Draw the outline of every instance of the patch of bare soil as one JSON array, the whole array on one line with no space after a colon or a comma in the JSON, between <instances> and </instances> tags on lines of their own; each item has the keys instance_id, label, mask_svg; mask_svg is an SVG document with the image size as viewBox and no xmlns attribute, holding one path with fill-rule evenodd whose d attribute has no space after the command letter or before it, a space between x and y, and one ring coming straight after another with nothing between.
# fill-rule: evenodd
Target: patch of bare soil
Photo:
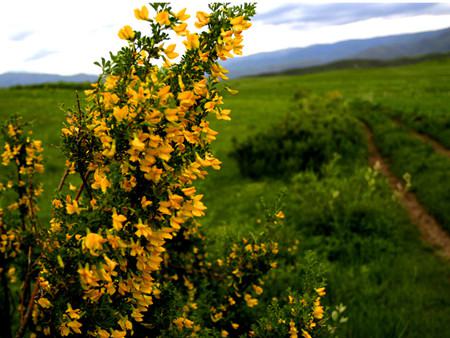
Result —
<instances>
[{"instance_id":1,"label":"patch of bare soil","mask_svg":"<svg viewBox=\"0 0 450 338\"><path fill-rule=\"evenodd\" d=\"M437 221L420 203L414 193L405 190L404 185L390 170L388 165L381 155L375 144L373 134L368 126L364 125L367 134L369 154L369 163L380 171L387 179L392 189L397 192L400 202L407 211L411 222L419 228L423 240L435 248L438 255L450 260L450 236Z\"/></svg>"}]
</instances>

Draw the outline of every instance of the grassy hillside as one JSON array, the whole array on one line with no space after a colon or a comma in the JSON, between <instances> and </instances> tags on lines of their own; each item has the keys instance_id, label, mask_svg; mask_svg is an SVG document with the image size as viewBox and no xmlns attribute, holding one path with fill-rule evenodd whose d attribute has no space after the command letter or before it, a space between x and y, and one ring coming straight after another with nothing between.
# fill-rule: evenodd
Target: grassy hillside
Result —
<instances>
[{"instance_id":1,"label":"grassy hillside","mask_svg":"<svg viewBox=\"0 0 450 338\"><path fill-rule=\"evenodd\" d=\"M409 221L405 212L395 200L385 181L366 166L364 152L357 153L354 167L341 166L337 160L322 167L319 172L300 172L290 177L266 177L255 180L241 175L238 164L231 154L235 148L235 142L242 143L260 133L273 134L273 130L283 127L280 123L298 115L300 98L312 94L319 100L325 93L339 91L345 100L364 99L389 107L404 119L414 116L410 125L433 133L434 129L426 128L431 125L441 125L450 118L450 58L442 58L412 65L365 69L344 69L305 75L248 78L230 81L229 86L239 90L239 96L225 96L226 106L232 110L232 121L213 121L213 128L220 132L213 150L224 163L221 171L212 173L198 186L204 194L208 212L202 223L217 243L230 236L258 231L258 225L266 208L280 202L286 214L286 228L274 229L282 235L298 238L300 251L313 250L324 264L329 282L330 298L334 304L342 302L347 306L348 323L343 325L345 337L442 337L450 334L450 265L434 255L431 249L420 241L418 232ZM47 155L46 198L52 194L63 171L58 144L59 130L64 119L64 110L60 106L70 107L76 102L73 89L34 88L0 90L0 120L16 112L33 121L36 137L43 139ZM297 271L290 274L282 273L278 276L280 287L296 283ZM401 170L409 171L408 161L403 160ZM49 206L43 204L42 209L49 218ZM443 136L442 143L450 141Z\"/></svg>"}]
</instances>

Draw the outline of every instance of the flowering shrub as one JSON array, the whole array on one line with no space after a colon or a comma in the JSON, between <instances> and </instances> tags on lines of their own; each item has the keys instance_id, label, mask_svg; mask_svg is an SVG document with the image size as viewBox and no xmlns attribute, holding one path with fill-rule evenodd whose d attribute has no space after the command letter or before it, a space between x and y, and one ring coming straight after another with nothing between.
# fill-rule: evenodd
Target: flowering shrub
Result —
<instances>
[{"instance_id":1,"label":"flowering shrub","mask_svg":"<svg viewBox=\"0 0 450 338\"><path fill-rule=\"evenodd\" d=\"M1 155L2 177L0 184L0 268L1 289L0 322L5 337L12 337L11 329L13 322L17 321L21 324L29 320L30 313L27 309L28 304L33 301L31 285L37 274L36 259L39 253L36 248L36 239L38 235L39 224L36 215L39 210L37 206L37 198L42 192L42 187L35 182L36 175L44 172L42 149L41 141L33 139L31 132L26 133L24 129L25 125L21 119L15 116L8 120L2 127L4 143L4 149ZM13 304L10 300L18 298L17 304Z\"/></svg>"},{"instance_id":2,"label":"flowering shrub","mask_svg":"<svg viewBox=\"0 0 450 338\"><path fill-rule=\"evenodd\" d=\"M258 336L261 329L258 319L274 320L261 305L266 277L277 265L278 244L264 235L227 243L223 254L211 255L197 219L205 214L206 207L194 185L195 180L205 178L208 168L219 169L221 162L210 153L210 145L218 133L210 128L209 117L212 113L218 120L230 120L230 110L222 108L223 100L218 84L228 72L217 62L242 53L243 31L249 28L255 9L254 4L235 6L219 3L209 5L211 13L197 12L195 25L199 32L190 31L185 22L189 17L185 9L175 13L168 3L151 4L154 15L145 6L135 10L135 17L148 23L152 35L147 36L127 25L117 34L127 45L109 59L100 61L103 73L91 89L86 91L86 103L69 112L62 131L63 147L66 158L66 169L52 203L52 219L41 243L41 253L38 260L39 273L27 312L32 314L34 336L66 336L73 335L102 337L149 336L175 337L196 336ZM305 300L298 295L286 296L287 305L280 305L287 317L276 324L276 332L295 337L300 334L307 338L324 326L326 318L320 299L325 293L322 285L318 285L313 298ZM35 157L25 159L35 171L40 171L39 142L26 141ZM182 38L185 52L178 62L172 63L179 56L175 45L166 42L173 34ZM6 162L16 157L17 150L11 141L3 156ZM286 308L295 303L293 311ZM281 218L285 216L279 212L276 217Z\"/></svg>"}]
</instances>

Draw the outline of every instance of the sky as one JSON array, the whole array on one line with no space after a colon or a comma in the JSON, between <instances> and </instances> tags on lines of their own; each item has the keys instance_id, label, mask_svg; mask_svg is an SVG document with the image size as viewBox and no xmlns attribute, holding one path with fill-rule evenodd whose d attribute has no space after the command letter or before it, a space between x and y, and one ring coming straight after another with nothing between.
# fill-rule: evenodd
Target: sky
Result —
<instances>
[{"instance_id":1,"label":"sky","mask_svg":"<svg viewBox=\"0 0 450 338\"><path fill-rule=\"evenodd\" d=\"M98 74L100 69L92 63L108 55L110 51L117 51L125 42L117 37L118 30L127 23L137 29L146 30L145 23L134 18L133 10L148 2L140 0L19 0L9 1L5 0L0 3L0 73L19 71L68 75L81 73ZM442 29L450 26L450 2L440 3L380 2L373 3L365 2L355 3L314 1L309 3L284 0L257 1L257 14L253 20L253 27L245 33L245 42L244 55L248 55L293 47L303 47L320 43L330 43L347 40ZM191 1L172 1L174 9L188 8L188 12L194 19L196 10L207 10L207 1L193 0Z\"/></svg>"}]
</instances>

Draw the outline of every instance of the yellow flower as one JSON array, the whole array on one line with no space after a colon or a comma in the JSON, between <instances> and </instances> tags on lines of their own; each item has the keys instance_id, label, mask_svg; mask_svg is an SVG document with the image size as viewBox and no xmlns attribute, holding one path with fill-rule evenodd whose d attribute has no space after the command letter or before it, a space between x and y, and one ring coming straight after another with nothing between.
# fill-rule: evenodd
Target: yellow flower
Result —
<instances>
[{"instance_id":1,"label":"yellow flower","mask_svg":"<svg viewBox=\"0 0 450 338\"><path fill-rule=\"evenodd\" d=\"M284 215L283 211L280 210L279 212L275 214L275 217L280 219L284 219L285 217L285 213Z\"/></svg>"},{"instance_id":2,"label":"yellow flower","mask_svg":"<svg viewBox=\"0 0 450 338\"><path fill-rule=\"evenodd\" d=\"M80 209L78 203L75 199L72 203L68 202L66 204L66 208L67 214L71 215L72 214L77 213L75 214L80 214L81 210L81 207Z\"/></svg>"},{"instance_id":3,"label":"yellow flower","mask_svg":"<svg viewBox=\"0 0 450 338\"><path fill-rule=\"evenodd\" d=\"M192 186L192 187L187 188L183 188L182 190L185 195L187 196L191 196L196 193L196 188Z\"/></svg>"},{"instance_id":4,"label":"yellow flower","mask_svg":"<svg viewBox=\"0 0 450 338\"><path fill-rule=\"evenodd\" d=\"M75 320L74 320L67 323L66 324L73 332L77 334L81 334L82 333L80 329L82 325L81 323Z\"/></svg>"},{"instance_id":5,"label":"yellow flower","mask_svg":"<svg viewBox=\"0 0 450 338\"><path fill-rule=\"evenodd\" d=\"M114 139L111 144L104 143L103 145L105 148L103 152L101 153L105 156L109 158L113 158L116 152L116 143Z\"/></svg>"},{"instance_id":6,"label":"yellow flower","mask_svg":"<svg viewBox=\"0 0 450 338\"><path fill-rule=\"evenodd\" d=\"M133 40L135 36L135 33L131 27L132 26L127 25L120 29L118 35L120 39L127 40Z\"/></svg>"},{"instance_id":7,"label":"yellow flower","mask_svg":"<svg viewBox=\"0 0 450 338\"><path fill-rule=\"evenodd\" d=\"M316 288L315 290L320 297L321 295L321 297L326 295L326 292L325 287L319 287L321 288Z\"/></svg>"},{"instance_id":8,"label":"yellow flower","mask_svg":"<svg viewBox=\"0 0 450 338\"><path fill-rule=\"evenodd\" d=\"M156 20L158 24L163 25L170 25L169 14L167 11L163 11L156 14L155 20Z\"/></svg>"},{"instance_id":9,"label":"yellow flower","mask_svg":"<svg viewBox=\"0 0 450 338\"><path fill-rule=\"evenodd\" d=\"M62 202L60 202L62 201L58 199L54 199L52 202L52 204L55 208L59 209L57 208L62 208L63 206Z\"/></svg>"},{"instance_id":10,"label":"yellow flower","mask_svg":"<svg viewBox=\"0 0 450 338\"><path fill-rule=\"evenodd\" d=\"M9 164L10 160L14 158L14 156L18 153L11 151L11 148L9 144L7 142L4 147L5 149L1 156L2 156L2 163L5 167L6 166Z\"/></svg>"},{"instance_id":11,"label":"yellow flower","mask_svg":"<svg viewBox=\"0 0 450 338\"><path fill-rule=\"evenodd\" d=\"M194 105L196 101L197 97L195 95L192 91L184 91L180 93L179 93L177 97L177 98L180 102L180 106L181 106L186 109L187 109Z\"/></svg>"},{"instance_id":12,"label":"yellow flower","mask_svg":"<svg viewBox=\"0 0 450 338\"><path fill-rule=\"evenodd\" d=\"M35 165L34 163L34 168L37 173L43 173L44 171L44 166L41 164L40 163L36 163Z\"/></svg>"},{"instance_id":13,"label":"yellow flower","mask_svg":"<svg viewBox=\"0 0 450 338\"><path fill-rule=\"evenodd\" d=\"M91 187L94 189L101 189L102 192L105 193L107 189L107 188L111 186L111 184L106 175L100 170L96 169L95 173L94 174L94 183L92 183Z\"/></svg>"},{"instance_id":14,"label":"yellow flower","mask_svg":"<svg viewBox=\"0 0 450 338\"><path fill-rule=\"evenodd\" d=\"M98 279L94 273L94 271L90 269L89 265L86 263L85 267L81 268L81 266L77 271L79 275L82 286L84 288L91 286L94 287L99 285L98 283Z\"/></svg>"},{"instance_id":15,"label":"yellow flower","mask_svg":"<svg viewBox=\"0 0 450 338\"><path fill-rule=\"evenodd\" d=\"M200 28L208 24L209 22L209 14L202 11L198 11L196 15L198 22L195 23L195 26L198 28Z\"/></svg>"},{"instance_id":16,"label":"yellow flower","mask_svg":"<svg viewBox=\"0 0 450 338\"><path fill-rule=\"evenodd\" d=\"M164 114L165 112L165 116L168 121L173 122L178 121L178 115L179 109L177 108L166 108Z\"/></svg>"},{"instance_id":17,"label":"yellow flower","mask_svg":"<svg viewBox=\"0 0 450 338\"><path fill-rule=\"evenodd\" d=\"M213 111L216 105L216 103L212 101L209 101L205 103L204 107L207 112L209 112Z\"/></svg>"},{"instance_id":18,"label":"yellow flower","mask_svg":"<svg viewBox=\"0 0 450 338\"><path fill-rule=\"evenodd\" d=\"M186 8L185 8L181 10L174 16L176 16L178 20L183 21L184 21L190 18L190 15L186 14Z\"/></svg>"},{"instance_id":19,"label":"yellow flower","mask_svg":"<svg viewBox=\"0 0 450 338\"><path fill-rule=\"evenodd\" d=\"M229 333L225 330L222 330L221 333L221 337L228 337Z\"/></svg>"},{"instance_id":20,"label":"yellow flower","mask_svg":"<svg viewBox=\"0 0 450 338\"><path fill-rule=\"evenodd\" d=\"M223 318L223 312L219 312L215 313L215 314L211 316L211 318L213 322L217 322Z\"/></svg>"},{"instance_id":21,"label":"yellow flower","mask_svg":"<svg viewBox=\"0 0 450 338\"><path fill-rule=\"evenodd\" d=\"M111 335L112 338L121 338L126 337L127 332L125 331L114 330Z\"/></svg>"},{"instance_id":22,"label":"yellow flower","mask_svg":"<svg viewBox=\"0 0 450 338\"><path fill-rule=\"evenodd\" d=\"M158 211L162 213L163 214L167 215L171 215L171 212L169 208L171 207L171 205L170 201L161 201L159 204L159 206Z\"/></svg>"},{"instance_id":23,"label":"yellow flower","mask_svg":"<svg viewBox=\"0 0 450 338\"><path fill-rule=\"evenodd\" d=\"M127 316L126 317L122 317L119 321L119 324L122 329L122 330L126 331L127 330L131 330L133 329L133 325L132 322L129 321Z\"/></svg>"},{"instance_id":24,"label":"yellow flower","mask_svg":"<svg viewBox=\"0 0 450 338\"><path fill-rule=\"evenodd\" d=\"M84 238L82 244L83 248L88 249L92 255L97 256L99 255L95 252L98 250L102 250L103 246L102 245L107 241L102 236L96 233L88 233Z\"/></svg>"},{"instance_id":25,"label":"yellow flower","mask_svg":"<svg viewBox=\"0 0 450 338\"><path fill-rule=\"evenodd\" d=\"M137 229L135 232L136 236L140 237L142 236L148 239L149 238L151 237L153 232L152 231L150 227L146 224L142 223L142 221L140 218L138 224L134 224Z\"/></svg>"},{"instance_id":26,"label":"yellow flower","mask_svg":"<svg viewBox=\"0 0 450 338\"><path fill-rule=\"evenodd\" d=\"M173 29L176 33L178 35L182 36L186 35L187 31L187 24L185 23L181 23L183 24L175 25L173 28Z\"/></svg>"},{"instance_id":27,"label":"yellow flower","mask_svg":"<svg viewBox=\"0 0 450 338\"><path fill-rule=\"evenodd\" d=\"M174 320L173 319L173 323L177 326L178 330L182 330L183 326L184 319L180 317L181 318L178 318Z\"/></svg>"},{"instance_id":28,"label":"yellow flower","mask_svg":"<svg viewBox=\"0 0 450 338\"><path fill-rule=\"evenodd\" d=\"M92 199L91 201L90 199L90 204L93 209L95 209L97 204L97 200L96 199Z\"/></svg>"},{"instance_id":29,"label":"yellow flower","mask_svg":"<svg viewBox=\"0 0 450 338\"><path fill-rule=\"evenodd\" d=\"M198 49L199 47L199 37L197 33L192 34L188 33L186 35L187 38L183 43L187 49Z\"/></svg>"},{"instance_id":30,"label":"yellow flower","mask_svg":"<svg viewBox=\"0 0 450 338\"><path fill-rule=\"evenodd\" d=\"M225 80L229 79L228 78L225 74L226 74L230 71L227 70L219 64L216 63L211 66L211 75L214 77L219 78L217 79L221 78Z\"/></svg>"},{"instance_id":31,"label":"yellow flower","mask_svg":"<svg viewBox=\"0 0 450 338\"><path fill-rule=\"evenodd\" d=\"M40 306L44 308L50 308L52 305L50 301L46 298L42 297L44 298L41 298L37 301Z\"/></svg>"},{"instance_id":32,"label":"yellow flower","mask_svg":"<svg viewBox=\"0 0 450 338\"><path fill-rule=\"evenodd\" d=\"M173 95L170 91L171 89L172 88L168 85L159 89L157 94L161 101L166 101L169 97L173 97ZM173 49L169 51L173 52L175 45L172 45L168 47L168 49L172 46L173 46Z\"/></svg>"},{"instance_id":33,"label":"yellow flower","mask_svg":"<svg viewBox=\"0 0 450 338\"><path fill-rule=\"evenodd\" d=\"M252 287L255 292L257 295L261 295L263 293L263 289L260 286L253 284Z\"/></svg>"},{"instance_id":34,"label":"yellow flower","mask_svg":"<svg viewBox=\"0 0 450 338\"><path fill-rule=\"evenodd\" d=\"M81 310L79 309L73 309L70 303L68 303L67 306L66 314L72 319L80 319L81 315Z\"/></svg>"},{"instance_id":35,"label":"yellow flower","mask_svg":"<svg viewBox=\"0 0 450 338\"><path fill-rule=\"evenodd\" d=\"M238 329L239 328L239 324L235 323L232 323L231 325L233 329Z\"/></svg>"},{"instance_id":36,"label":"yellow flower","mask_svg":"<svg viewBox=\"0 0 450 338\"><path fill-rule=\"evenodd\" d=\"M16 132L13 125L12 124L8 124L8 134L10 137L14 137L16 134Z\"/></svg>"},{"instance_id":37,"label":"yellow flower","mask_svg":"<svg viewBox=\"0 0 450 338\"><path fill-rule=\"evenodd\" d=\"M311 336L306 330L302 329L302 337L305 338L312 338Z\"/></svg>"},{"instance_id":38,"label":"yellow flower","mask_svg":"<svg viewBox=\"0 0 450 338\"><path fill-rule=\"evenodd\" d=\"M246 294L244 295L244 299L246 302L247 306L251 308L252 307L256 306L258 304L258 300L256 298L252 298L250 294Z\"/></svg>"},{"instance_id":39,"label":"yellow flower","mask_svg":"<svg viewBox=\"0 0 450 338\"><path fill-rule=\"evenodd\" d=\"M185 317L184 324L186 328L192 328L194 323L194 322L186 318Z\"/></svg>"},{"instance_id":40,"label":"yellow flower","mask_svg":"<svg viewBox=\"0 0 450 338\"><path fill-rule=\"evenodd\" d=\"M135 17L139 20L147 20L149 16L149 12L146 6L142 6L141 9L135 9L134 11Z\"/></svg>"},{"instance_id":41,"label":"yellow flower","mask_svg":"<svg viewBox=\"0 0 450 338\"><path fill-rule=\"evenodd\" d=\"M291 320L289 324L290 328L289 330L290 338L298 338L298 333L297 329L295 325L295 322Z\"/></svg>"},{"instance_id":42,"label":"yellow flower","mask_svg":"<svg viewBox=\"0 0 450 338\"><path fill-rule=\"evenodd\" d=\"M107 92L103 94L103 98L105 107L105 109L109 109L113 108L115 104L119 101L119 97L115 94L114 94Z\"/></svg>"},{"instance_id":43,"label":"yellow flower","mask_svg":"<svg viewBox=\"0 0 450 338\"><path fill-rule=\"evenodd\" d=\"M164 53L166 54L169 59L173 59L177 57L178 57L179 54L174 51L176 47L176 44L170 44L165 50L164 48ZM170 87L169 88L170 90Z\"/></svg>"},{"instance_id":44,"label":"yellow flower","mask_svg":"<svg viewBox=\"0 0 450 338\"><path fill-rule=\"evenodd\" d=\"M105 330L101 329L97 329L96 334L97 332L98 337L103 338L109 338L110 336L110 334Z\"/></svg>"},{"instance_id":45,"label":"yellow flower","mask_svg":"<svg viewBox=\"0 0 450 338\"><path fill-rule=\"evenodd\" d=\"M227 86L226 88L225 86L225 88L230 95L236 95L240 92L237 90L235 90Z\"/></svg>"},{"instance_id":46,"label":"yellow flower","mask_svg":"<svg viewBox=\"0 0 450 338\"><path fill-rule=\"evenodd\" d=\"M60 332L61 336L68 336L70 333L70 329L64 324L60 326Z\"/></svg>"},{"instance_id":47,"label":"yellow flower","mask_svg":"<svg viewBox=\"0 0 450 338\"><path fill-rule=\"evenodd\" d=\"M231 112L231 110L229 109L223 109L216 111L216 118L219 120L231 120L231 117L229 116Z\"/></svg>"},{"instance_id":48,"label":"yellow flower","mask_svg":"<svg viewBox=\"0 0 450 338\"><path fill-rule=\"evenodd\" d=\"M320 303L320 298L317 298L315 302L314 301L314 305L313 314L314 318L319 319L319 320L323 318L324 314L324 310Z\"/></svg>"},{"instance_id":49,"label":"yellow flower","mask_svg":"<svg viewBox=\"0 0 450 338\"><path fill-rule=\"evenodd\" d=\"M115 207L113 210L112 221L113 219L113 228L118 231L122 229L123 225L123 223L128 219L123 215L117 214Z\"/></svg>"},{"instance_id":50,"label":"yellow flower","mask_svg":"<svg viewBox=\"0 0 450 338\"><path fill-rule=\"evenodd\" d=\"M134 136L133 140L130 143L131 147L136 150L138 151L142 151L145 150L145 143L141 141L138 137L139 136Z\"/></svg>"},{"instance_id":51,"label":"yellow flower","mask_svg":"<svg viewBox=\"0 0 450 338\"><path fill-rule=\"evenodd\" d=\"M106 89L110 90L115 88L119 80L119 78L118 76L110 75L111 76L107 76L105 80L105 85Z\"/></svg>"},{"instance_id":52,"label":"yellow flower","mask_svg":"<svg viewBox=\"0 0 450 338\"><path fill-rule=\"evenodd\" d=\"M116 106L113 109L113 115L118 122L122 121L122 120L127 118L129 113L128 106L125 106L121 108Z\"/></svg>"},{"instance_id":53,"label":"yellow flower","mask_svg":"<svg viewBox=\"0 0 450 338\"><path fill-rule=\"evenodd\" d=\"M245 20L243 16L240 16L232 19L230 19L230 23L231 23L233 27L233 31L236 33L239 33L247 29L251 26L251 23Z\"/></svg>"},{"instance_id":54,"label":"yellow flower","mask_svg":"<svg viewBox=\"0 0 450 338\"><path fill-rule=\"evenodd\" d=\"M149 200L147 200L146 196L143 196L141 200L141 205L143 209L144 207L144 209L153 204L153 202Z\"/></svg>"},{"instance_id":55,"label":"yellow flower","mask_svg":"<svg viewBox=\"0 0 450 338\"><path fill-rule=\"evenodd\" d=\"M208 209L207 208L201 201L201 199L204 197L201 194L193 197L192 198L193 203L192 208L192 214L195 216L200 217L205 215L204 210Z\"/></svg>"}]
</instances>

